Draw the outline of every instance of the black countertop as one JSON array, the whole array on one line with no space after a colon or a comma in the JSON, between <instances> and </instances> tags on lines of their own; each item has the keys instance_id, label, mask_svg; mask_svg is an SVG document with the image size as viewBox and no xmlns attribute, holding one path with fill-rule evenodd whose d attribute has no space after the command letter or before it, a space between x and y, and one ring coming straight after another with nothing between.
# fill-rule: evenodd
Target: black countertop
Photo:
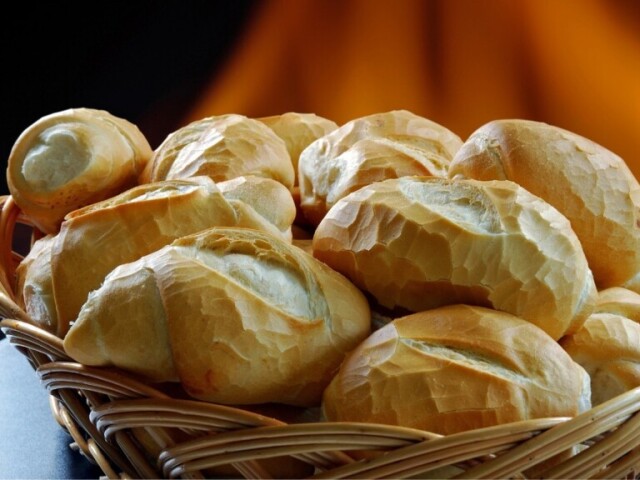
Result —
<instances>
[{"instance_id":1,"label":"black countertop","mask_svg":"<svg viewBox=\"0 0 640 480\"><path fill-rule=\"evenodd\" d=\"M65 479L98 478L103 472L79 453L69 448L72 438L57 424L50 410L47 392L40 384L37 376L25 357L5 339L0 339L0 479Z\"/></svg>"}]
</instances>

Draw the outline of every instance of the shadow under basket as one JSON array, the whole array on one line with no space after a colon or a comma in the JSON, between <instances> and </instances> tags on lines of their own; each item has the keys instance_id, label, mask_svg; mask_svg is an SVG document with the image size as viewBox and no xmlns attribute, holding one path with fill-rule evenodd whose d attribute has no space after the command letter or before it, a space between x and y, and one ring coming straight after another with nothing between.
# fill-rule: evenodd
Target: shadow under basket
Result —
<instances>
[{"instance_id":1,"label":"shadow under basket","mask_svg":"<svg viewBox=\"0 0 640 480\"><path fill-rule=\"evenodd\" d=\"M121 370L90 367L76 363L65 354L62 340L35 325L18 305L13 289L15 269L22 258L14 246L18 224L29 225L9 195L1 198L0 244L0 327L12 345L26 357L49 394L53 417L72 437L88 461L96 463L108 478L304 478L507 478L636 478L640 472L640 387L630 391L573 418L546 418L512 423L445 436L414 429L378 424L321 422L300 414L295 422L285 421L278 415L193 400L149 384Z\"/></svg>"}]
</instances>

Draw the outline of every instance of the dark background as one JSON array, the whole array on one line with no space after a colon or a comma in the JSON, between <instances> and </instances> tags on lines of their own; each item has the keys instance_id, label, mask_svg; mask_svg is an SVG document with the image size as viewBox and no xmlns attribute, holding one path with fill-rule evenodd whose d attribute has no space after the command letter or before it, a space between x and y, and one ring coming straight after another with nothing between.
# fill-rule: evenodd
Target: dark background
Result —
<instances>
[{"instance_id":1,"label":"dark background","mask_svg":"<svg viewBox=\"0 0 640 480\"><path fill-rule=\"evenodd\" d=\"M231 0L200 2L147 1L111 2L23 2L11 5L11 11L5 10L0 34L3 70L1 143L2 167L0 194L8 193L5 174L6 164L12 145L22 131L42 116L68 108L85 107L105 109L138 125L154 148L172 131L180 126L185 113L204 84L211 80L227 57L256 9L259 0Z\"/></svg>"}]
</instances>

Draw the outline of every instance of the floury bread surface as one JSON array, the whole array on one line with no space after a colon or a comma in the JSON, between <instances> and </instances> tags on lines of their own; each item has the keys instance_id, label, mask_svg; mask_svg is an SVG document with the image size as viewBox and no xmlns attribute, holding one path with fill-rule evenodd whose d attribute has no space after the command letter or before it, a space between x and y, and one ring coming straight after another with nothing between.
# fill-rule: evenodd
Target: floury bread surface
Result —
<instances>
[{"instance_id":1,"label":"floury bread surface","mask_svg":"<svg viewBox=\"0 0 640 480\"><path fill-rule=\"evenodd\" d=\"M640 278L640 185L622 159L603 147L579 135L551 125L525 120L497 120L484 125L474 132L459 150L450 166L449 175L484 180L511 180L550 203L568 218L582 245L599 289L622 286L636 275Z\"/></svg>"},{"instance_id":2,"label":"floury bread surface","mask_svg":"<svg viewBox=\"0 0 640 480\"><path fill-rule=\"evenodd\" d=\"M61 111L43 117L26 129L15 142L8 160L7 179L9 190L17 205L41 231L48 233L57 232L64 217L68 212L115 195L137 184L137 180L152 155L152 150L143 134L131 123L102 110L79 108Z\"/></svg>"},{"instance_id":3,"label":"floury bread surface","mask_svg":"<svg viewBox=\"0 0 640 480\"><path fill-rule=\"evenodd\" d=\"M369 307L362 293L345 278L301 250L274 236L251 229L214 228L179 240L135 262L117 267L90 297L64 341L66 351L76 360L87 365L113 365L142 374L159 381L179 379L188 393L198 398L221 403L242 404L273 402L301 405L319 404L322 392L337 370L346 353L366 338L370 331Z\"/></svg>"},{"instance_id":4,"label":"floury bread surface","mask_svg":"<svg viewBox=\"0 0 640 480\"><path fill-rule=\"evenodd\" d=\"M170 243L177 238L216 226L240 226L266 230L289 241L291 237L291 224L295 215L295 208L290 192L275 180L247 178L234 180L233 184L223 186L224 192L208 177L195 177L190 179L159 182L139 186L110 199L73 212L68 216L54 242L51 253L52 282L58 319L58 335L64 336L70 322L74 321L90 291L98 288L107 274L116 266L133 261ZM265 218L259 213L265 209L261 204L254 207L250 202L264 203L262 193L270 193L270 210Z\"/></svg>"},{"instance_id":5,"label":"floury bread surface","mask_svg":"<svg viewBox=\"0 0 640 480\"><path fill-rule=\"evenodd\" d=\"M462 181L422 177L404 177L370 185L340 200L328 213L315 232L313 240L313 255L349 278L385 308L399 308L415 312L453 303L466 303L487 306L516 315L539 326L555 339L577 330L592 311L596 293L595 285L582 249L567 219L547 203L510 181L481 182L472 180Z\"/></svg>"},{"instance_id":6,"label":"floury bread surface","mask_svg":"<svg viewBox=\"0 0 640 480\"><path fill-rule=\"evenodd\" d=\"M463 431L534 418L574 416L590 408L589 378L585 371L566 354L561 347L539 328L512 315L480 307L454 305L422 312L397 319L377 331L350 353L324 394L323 411L327 420L384 423L416 428L447 435Z\"/></svg>"},{"instance_id":7,"label":"floury bread surface","mask_svg":"<svg viewBox=\"0 0 640 480\"><path fill-rule=\"evenodd\" d=\"M294 168L284 141L262 122L241 115L229 114L205 118L187 125L170 134L155 151L151 160L140 178L141 183L187 178L195 176L208 176L217 182L228 180L241 176L259 176L274 179L290 189L294 186Z\"/></svg>"},{"instance_id":8,"label":"floury bread surface","mask_svg":"<svg viewBox=\"0 0 640 480\"><path fill-rule=\"evenodd\" d=\"M430 175L446 177L449 163L462 143L459 137L443 126L407 111L401 110L375 114L355 119L310 144L300 155L298 170L302 211L306 219L313 225L317 225L326 213L339 199L365 185L390 178L413 175Z\"/></svg>"}]
</instances>

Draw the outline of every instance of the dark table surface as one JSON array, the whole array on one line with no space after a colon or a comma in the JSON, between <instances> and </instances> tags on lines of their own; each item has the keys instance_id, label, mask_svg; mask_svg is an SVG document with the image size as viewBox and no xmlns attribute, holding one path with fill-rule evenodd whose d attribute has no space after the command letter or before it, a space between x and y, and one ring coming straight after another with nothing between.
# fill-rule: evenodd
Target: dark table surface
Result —
<instances>
[{"instance_id":1,"label":"dark table surface","mask_svg":"<svg viewBox=\"0 0 640 480\"><path fill-rule=\"evenodd\" d=\"M69 448L72 439L57 423L52 416L46 390L40 385L38 377L29 364L26 358L4 338L0 340L0 479L64 479L97 478L102 475L101 470L92 464L79 453Z\"/></svg>"}]
</instances>

